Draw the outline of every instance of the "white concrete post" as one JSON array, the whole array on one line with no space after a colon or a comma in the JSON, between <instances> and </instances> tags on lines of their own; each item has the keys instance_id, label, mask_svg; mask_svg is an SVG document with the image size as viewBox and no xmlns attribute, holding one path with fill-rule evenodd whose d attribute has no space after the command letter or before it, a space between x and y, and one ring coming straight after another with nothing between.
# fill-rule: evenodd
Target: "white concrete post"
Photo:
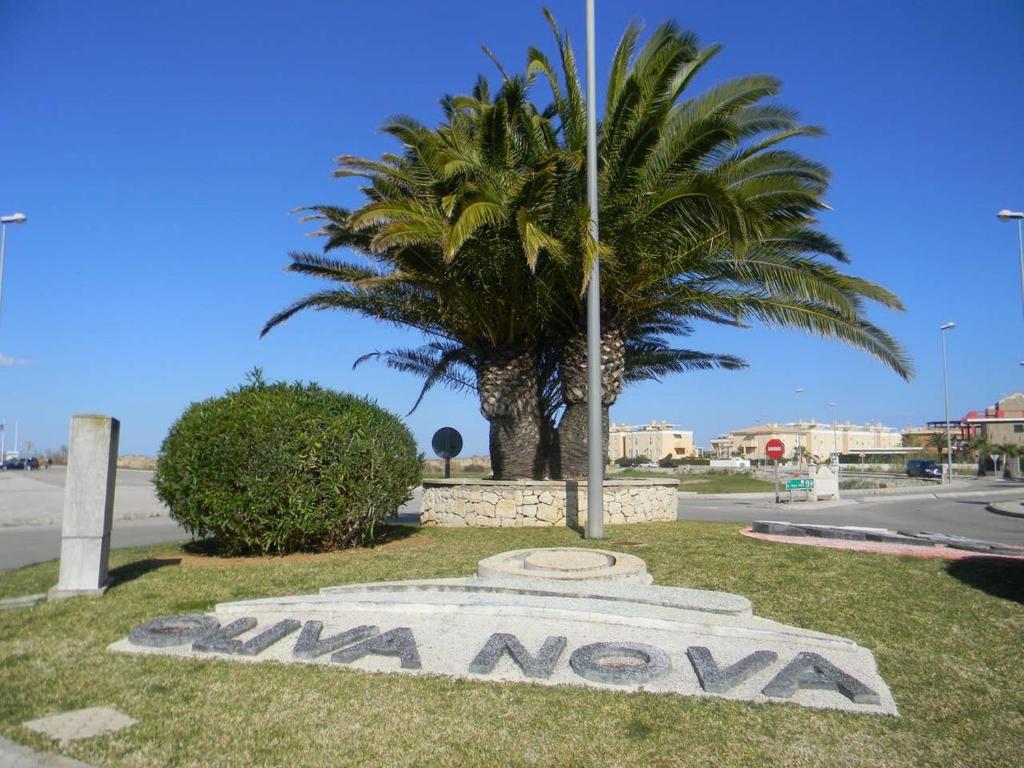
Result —
<instances>
[{"instance_id":1,"label":"white concrete post","mask_svg":"<svg viewBox=\"0 0 1024 768\"><path fill-rule=\"evenodd\" d=\"M114 497L120 421L111 417L99 415L75 415L71 420L62 530L62 541L58 584L49 593L50 599L84 595L101 595L107 588L107 570Z\"/></svg>"}]
</instances>

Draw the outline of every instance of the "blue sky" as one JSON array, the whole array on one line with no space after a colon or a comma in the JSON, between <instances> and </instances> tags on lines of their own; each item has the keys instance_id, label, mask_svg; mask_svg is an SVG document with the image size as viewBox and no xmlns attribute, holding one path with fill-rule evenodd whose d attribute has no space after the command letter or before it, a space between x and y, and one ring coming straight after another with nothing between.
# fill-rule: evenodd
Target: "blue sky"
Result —
<instances>
[{"instance_id":1,"label":"blue sky","mask_svg":"<svg viewBox=\"0 0 1024 768\"><path fill-rule=\"evenodd\" d=\"M394 148L377 130L384 118L402 112L435 123L441 94L468 90L477 72L496 74L478 46L486 42L509 67L521 69L527 45L552 46L538 3L528 2L124 2L0 2L0 213L26 212L29 224L9 228L0 333L0 420L40 448L61 446L72 412L104 412L122 419L121 453L155 453L171 422L190 402L219 394L259 365L271 379L306 380L368 396L401 415L414 403L418 381L371 365L352 372L352 361L366 351L418 343L414 334L336 312L301 315L260 340L257 331L272 313L318 284L283 272L288 251L318 247L290 209L310 203L355 204L356 183L330 178L336 154L373 155ZM1024 69L1024 5L1019 0L732 3L599 0L598 51L601 72L629 18L653 25L670 17L726 49L706 71L701 86L738 74L767 72L783 79L782 101L827 130L827 137L800 146L835 173L825 228L847 246L855 273L882 282L904 298L908 312L872 315L905 343L917 366L917 378L907 384L863 354L800 334L702 327L691 340L693 347L739 354L752 364L747 372L690 374L629 389L611 411L614 421L637 423L661 418L692 429L702 445L720 432L763 419L831 418L825 402L836 401L840 420L878 420L896 426L942 417L942 375L938 325L949 319L958 323L949 337L951 410L957 415L1024 386L1024 336L1014 227L994 218L1000 208L1024 209L1024 105L1018 81ZM407 420L424 451L435 428L449 424L464 433L467 453L486 452L486 427L473 397L438 391ZM552 0L549 4L583 52L583 1Z\"/></svg>"}]
</instances>

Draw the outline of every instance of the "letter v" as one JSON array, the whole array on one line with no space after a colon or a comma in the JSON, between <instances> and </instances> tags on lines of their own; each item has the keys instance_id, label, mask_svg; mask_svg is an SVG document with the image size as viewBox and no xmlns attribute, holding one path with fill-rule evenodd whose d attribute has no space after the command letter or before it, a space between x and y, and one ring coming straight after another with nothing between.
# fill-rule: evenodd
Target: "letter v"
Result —
<instances>
[{"instance_id":1,"label":"letter v","mask_svg":"<svg viewBox=\"0 0 1024 768\"><path fill-rule=\"evenodd\" d=\"M293 657L297 659L310 660L334 651L345 646L371 638L379 634L379 627L370 625L361 625L338 634L320 640L323 625L320 621L306 621L292 652Z\"/></svg>"},{"instance_id":2,"label":"letter v","mask_svg":"<svg viewBox=\"0 0 1024 768\"><path fill-rule=\"evenodd\" d=\"M753 675L769 666L777 660L777 654L770 651L757 651L745 657L728 667L720 670L708 647L692 646L687 648L687 655L696 673L702 689L714 693L726 693Z\"/></svg>"}]
</instances>

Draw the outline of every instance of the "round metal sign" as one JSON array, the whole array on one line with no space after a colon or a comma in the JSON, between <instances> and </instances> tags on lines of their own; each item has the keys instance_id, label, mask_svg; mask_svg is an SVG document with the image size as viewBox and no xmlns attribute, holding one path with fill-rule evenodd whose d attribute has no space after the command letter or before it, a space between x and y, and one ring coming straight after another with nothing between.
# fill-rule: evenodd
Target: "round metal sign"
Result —
<instances>
[{"instance_id":1,"label":"round metal sign","mask_svg":"<svg viewBox=\"0 0 1024 768\"><path fill-rule=\"evenodd\" d=\"M443 427L436 432L432 438L432 448L437 456L443 459L450 459L458 456L462 449L463 445L463 440L461 434L453 428L449 427Z\"/></svg>"},{"instance_id":2,"label":"round metal sign","mask_svg":"<svg viewBox=\"0 0 1024 768\"><path fill-rule=\"evenodd\" d=\"M782 457L785 452L785 447L783 442L780 439L774 438L766 442L765 451L768 458L776 460Z\"/></svg>"}]
</instances>

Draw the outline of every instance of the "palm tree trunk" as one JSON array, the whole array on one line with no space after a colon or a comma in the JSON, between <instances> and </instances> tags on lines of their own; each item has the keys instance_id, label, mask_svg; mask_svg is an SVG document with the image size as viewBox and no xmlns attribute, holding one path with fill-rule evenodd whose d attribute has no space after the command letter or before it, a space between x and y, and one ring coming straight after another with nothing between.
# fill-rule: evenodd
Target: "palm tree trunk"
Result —
<instances>
[{"instance_id":1,"label":"palm tree trunk","mask_svg":"<svg viewBox=\"0 0 1024 768\"><path fill-rule=\"evenodd\" d=\"M546 469L547 457L544 445L535 356L532 351L512 350L496 350L481 358L477 367L477 379L481 413L490 422L489 443L490 457L494 478L500 480L523 479L542 479Z\"/></svg>"},{"instance_id":2,"label":"palm tree trunk","mask_svg":"<svg viewBox=\"0 0 1024 768\"><path fill-rule=\"evenodd\" d=\"M581 332L574 336L564 348L560 369L562 396L565 407L558 426L559 467L562 479L581 479L586 477L588 469L587 414L587 335ZM609 420L609 409L622 391L625 362L625 339L621 331L613 325L602 328L601 348L602 456L607 457Z\"/></svg>"}]
</instances>

